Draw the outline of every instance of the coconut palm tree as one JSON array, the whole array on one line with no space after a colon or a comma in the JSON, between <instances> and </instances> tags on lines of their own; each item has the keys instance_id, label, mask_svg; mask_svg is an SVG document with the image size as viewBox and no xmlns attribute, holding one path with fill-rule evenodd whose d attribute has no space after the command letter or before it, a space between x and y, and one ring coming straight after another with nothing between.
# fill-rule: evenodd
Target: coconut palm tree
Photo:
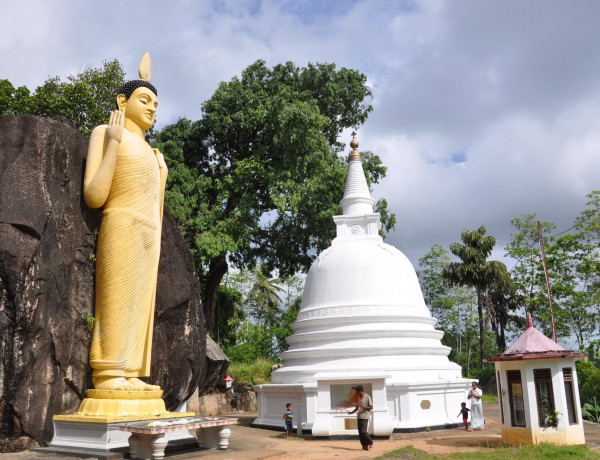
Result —
<instances>
[{"instance_id":1,"label":"coconut palm tree","mask_svg":"<svg viewBox=\"0 0 600 460\"><path fill-rule=\"evenodd\" d=\"M281 312L281 300L280 295L283 291L280 278L270 278L270 274L264 265L260 265L250 272L250 276L252 280L252 285L247 296L247 301L249 305L252 316L254 316L258 323L266 327L277 326Z\"/></svg>"},{"instance_id":2,"label":"coconut palm tree","mask_svg":"<svg viewBox=\"0 0 600 460\"><path fill-rule=\"evenodd\" d=\"M505 265L500 262L487 260L496 244L496 239L492 236L486 234L486 228L482 226L476 230L464 230L461 235L462 244L455 242L450 244L451 253L460 258L460 262L451 262L443 274L452 284L462 286L471 286L475 288L477 295L477 303L479 327L480 366L483 366L483 361L485 356L484 341L485 332L483 311L487 289L494 283L506 285L510 276Z\"/></svg>"}]
</instances>

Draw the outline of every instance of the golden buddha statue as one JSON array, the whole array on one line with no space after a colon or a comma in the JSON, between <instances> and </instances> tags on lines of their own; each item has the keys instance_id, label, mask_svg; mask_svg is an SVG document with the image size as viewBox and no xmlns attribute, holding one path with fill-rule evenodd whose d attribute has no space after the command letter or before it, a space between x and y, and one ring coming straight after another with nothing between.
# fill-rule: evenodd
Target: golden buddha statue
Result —
<instances>
[{"instance_id":1,"label":"golden buddha statue","mask_svg":"<svg viewBox=\"0 0 600 460\"><path fill-rule=\"evenodd\" d=\"M116 100L118 109L111 113L108 125L100 125L93 130L90 139L84 181L84 200L90 208L102 208L96 256L96 277L95 318L90 355L93 382L96 390L123 391L158 391L160 387L143 382L139 377L149 376L156 287L160 248L164 194L168 170L162 154L146 142L145 135L155 122L158 103L157 91L150 82L150 60L146 52L140 66L140 79L125 83L120 89Z\"/></svg>"}]
</instances>

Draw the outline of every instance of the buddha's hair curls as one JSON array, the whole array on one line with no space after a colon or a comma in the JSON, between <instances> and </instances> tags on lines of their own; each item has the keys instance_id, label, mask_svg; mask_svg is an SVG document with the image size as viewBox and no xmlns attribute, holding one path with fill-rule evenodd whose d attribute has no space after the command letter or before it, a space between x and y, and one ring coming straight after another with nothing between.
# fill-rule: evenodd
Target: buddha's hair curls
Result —
<instances>
[{"instance_id":1,"label":"buddha's hair curls","mask_svg":"<svg viewBox=\"0 0 600 460\"><path fill-rule=\"evenodd\" d=\"M120 87L117 94L123 94L126 96L127 100L137 88L141 87L145 87L149 89L158 97L158 94L156 88L150 82L142 80L133 80L125 83Z\"/></svg>"}]
</instances>

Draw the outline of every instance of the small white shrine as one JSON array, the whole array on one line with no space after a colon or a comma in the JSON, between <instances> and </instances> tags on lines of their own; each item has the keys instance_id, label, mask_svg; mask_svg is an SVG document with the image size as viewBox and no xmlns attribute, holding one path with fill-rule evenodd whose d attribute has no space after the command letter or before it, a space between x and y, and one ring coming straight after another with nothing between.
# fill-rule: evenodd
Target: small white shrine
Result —
<instances>
[{"instance_id":1,"label":"small white shrine","mask_svg":"<svg viewBox=\"0 0 600 460\"><path fill-rule=\"evenodd\" d=\"M494 362L496 371L502 438L504 442L511 445L548 443L559 444L584 444L585 440L580 405L575 359L588 356L584 354L566 350L534 328L531 315L527 315L527 327L521 336L499 357L487 359L488 362Z\"/></svg>"},{"instance_id":2,"label":"small white shrine","mask_svg":"<svg viewBox=\"0 0 600 460\"><path fill-rule=\"evenodd\" d=\"M424 301L415 270L405 255L394 247L384 243L378 232L380 228L380 215L373 212L374 201L367 185L357 142L353 137L344 197L341 202L343 215L333 217L338 232L330 247L321 253L310 268L306 281L299 315L293 326L294 334L287 339L290 348L282 354L283 366L272 373L272 384L255 385L258 402L258 417L253 424L261 426L283 427L282 416L286 403L293 403L297 427L316 436L333 436L356 435L356 416L347 414L351 407L351 387L361 384L372 397L374 406L369 427L371 433L378 436L388 436L393 432L455 427L461 402L465 401L470 381L462 378L460 366L447 360L451 349L441 344L443 332L435 330L436 319L432 317Z\"/></svg>"}]
</instances>

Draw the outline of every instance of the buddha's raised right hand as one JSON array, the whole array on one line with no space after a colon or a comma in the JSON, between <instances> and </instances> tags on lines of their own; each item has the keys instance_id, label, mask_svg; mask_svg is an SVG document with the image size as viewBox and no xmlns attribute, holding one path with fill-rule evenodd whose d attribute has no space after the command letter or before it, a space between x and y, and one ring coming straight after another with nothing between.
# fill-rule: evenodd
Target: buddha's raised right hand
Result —
<instances>
[{"instance_id":1,"label":"buddha's raised right hand","mask_svg":"<svg viewBox=\"0 0 600 460\"><path fill-rule=\"evenodd\" d=\"M123 111L116 110L112 112L111 111L108 127L106 131L108 136L109 140L114 140L120 143L122 139L125 123L125 115Z\"/></svg>"}]
</instances>

